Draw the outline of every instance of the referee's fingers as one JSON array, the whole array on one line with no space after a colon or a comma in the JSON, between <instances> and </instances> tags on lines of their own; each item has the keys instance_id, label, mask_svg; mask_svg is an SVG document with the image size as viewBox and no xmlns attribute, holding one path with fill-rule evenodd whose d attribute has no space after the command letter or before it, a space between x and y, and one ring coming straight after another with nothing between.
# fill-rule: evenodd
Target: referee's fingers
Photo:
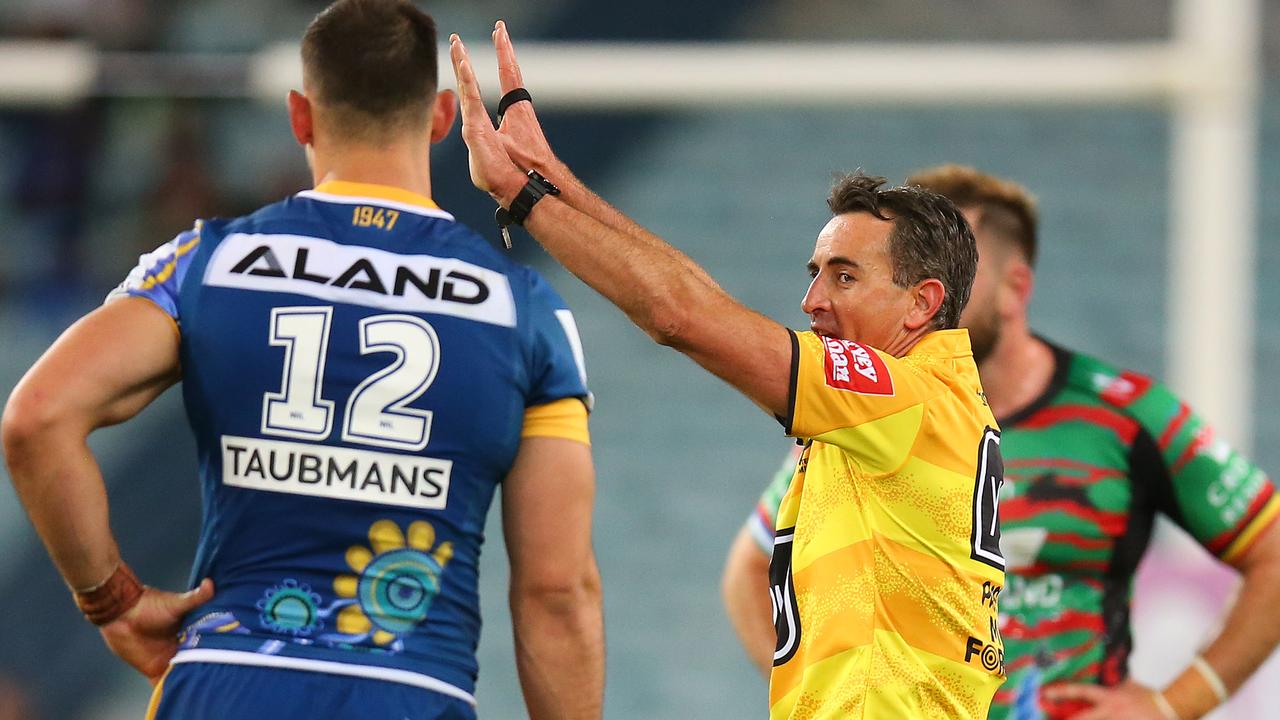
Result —
<instances>
[{"instance_id":1,"label":"referee's fingers","mask_svg":"<svg viewBox=\"0 0 1280 720\"><path fill-rule=\"evenodd\" d=\"M1072 720L1112 720L1114 716L1109 712L1100 707L1096 706L1095 707L1072 716Z\"/></svg>"},{"instance_id":2,"label":"referee's fingers","mask_svg":"<svg viewBox=\"0 0 1280 720\"><path fill-rule=\"evenodd\" d=\"M495 26L493 37L498 63L498 72L502 94L505 94L517 88L523 87L522 75L508 31L504 21L499 20Z\"/></svg>"},{"instance_id":3,"label":"referee's fingers","mask_svg":"<svg viewBox=\"0 0 1280 720\"><path fill-rule=\"evenodd\" d=\"M488 125L488 114L481 97L479 85L464 45L457 34L451 34L450 39L450 53L455 74L464 126L482 127L481 118L487 121L482 125Z\"/></svg>"},{"instance_id":4,"label":"referee's fingers","mask_svg":"<svg viewBox=\"0 0 1280 720\"><path fill-rule=\"evenodd\" d=\"M1097 685L1073 683L1071 684L1057 684L1044 688L1044 694L1046 698L1054 702L1059 702L1076 700L1097 704L1107 696L1107 690Z\"/></svg>"}]
</instances>

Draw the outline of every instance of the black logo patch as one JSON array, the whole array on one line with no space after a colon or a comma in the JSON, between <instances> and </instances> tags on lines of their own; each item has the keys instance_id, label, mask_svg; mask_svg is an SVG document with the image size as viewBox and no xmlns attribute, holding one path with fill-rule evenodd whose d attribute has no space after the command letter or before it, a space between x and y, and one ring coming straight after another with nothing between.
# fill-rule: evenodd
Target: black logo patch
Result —
<instances>
[{"instance_id":1,"label":"black logo patch","mask_svg":"<svg viewBox=\"0 0 1280 720\"><path fill-rule=\"evenodd\" d=\"M792 551L795 527L777 531L770 569L771 585L770 589L776 635L777 639L773 665L778 666L785 664L796 654L800 643L801 633L799 610L792 578Z\"/></svg>"}]
</instances>

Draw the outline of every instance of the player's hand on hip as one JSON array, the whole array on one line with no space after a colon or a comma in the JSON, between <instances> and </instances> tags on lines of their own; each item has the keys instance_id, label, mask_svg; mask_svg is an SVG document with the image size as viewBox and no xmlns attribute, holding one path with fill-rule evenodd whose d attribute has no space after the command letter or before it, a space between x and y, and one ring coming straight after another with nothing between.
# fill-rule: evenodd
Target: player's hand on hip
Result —
<instances>
[{"instance_id":1,"label":"player's hand on hip","mask_svg":"<svg viewBox=\"0 0 1280 720\"><path fill-rule=\"evenodd\" d=\"M1043 691L1045 699L1053 703L1083 702L1088 708L1070 716L1072 720L1167 720L1156 703L1154 690L1134 682L1128 681L1116 686L1106 687L1089 684L1057 684L1045 687Z\"/></svg>"},{"instance_id":2,"label":"player's hand on hip","mask_svg":"<svg viewBox=\"0 0 1280 720\"><path fill-rule=\"evenodd\" d=\"M499 136L484 106L476 76L465 47L458 35L450 35L450 54L456 78L462 119L462 136L469 150L469 162L471 178L476 187L490 194L503 206L507 206L525 185L527 179L524 173L511 159L503 141Z\"/></svg>"},{"instance_id":3,"label":"player's hand on hip","mask_svg":"<svg viewBox=\"0 0 1280 720\"><path fill-rule=\"evenodd\" d=\"M205 578L196 588L185 593L171 593L147 587L136 605L117 619L100 627L100 631L109 648L118 656L145 676L153 685L161 678L178 649L178 637L183 617L192 610L210 600L214 593L212 581Z\"/></svg>"},{"instance_id":4,"label":"player's hand on hip","mask_svg":"<svg viewBox=\"0 0 1280 720\"><path fill-rule=\"evenodd\" d=\"M521 101L510 105L503 116L498 132L512 160L522 169L535 169L547 174L557 161L537 118L532 101ZM501 93L504 97L513 90L524 88L524 83L520 67L505 22L498 21L492 34L493 41L496 52Z\"/></svg>"}]
</instances>

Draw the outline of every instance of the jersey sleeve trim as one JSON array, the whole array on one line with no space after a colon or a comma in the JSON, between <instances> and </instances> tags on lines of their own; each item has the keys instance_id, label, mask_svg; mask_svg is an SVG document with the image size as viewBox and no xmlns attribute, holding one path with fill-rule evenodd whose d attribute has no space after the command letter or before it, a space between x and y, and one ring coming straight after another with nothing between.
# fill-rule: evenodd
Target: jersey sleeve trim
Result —
<instances>
[{"instance_id":1,"label":"jersey sleeve trim","mask_svg":"<svg viewBox=\"0 0 1280 720\"><path fill-rule=\"evenodd\" d=\"M566 398L545 404L529 407L525 412L521 437L551 437L567 439L591 445L588 427L586 404L579 398Z\"/></svg>"},{"instance_id":2,"label":"jersey sleeve trim","mask_svg":"<svg viewBox=\"0 0 1280 720\"><path fill-rule=\"evenodd\" d=\"M787 413L785 418L779 418L787 435L791 435L794 422L798 383L800 356L799 341L795 331L787 328L791 350L791 356L789 374L789 382L787 404Z\"/></svg>"},{"instance_id":3,"label":"jersey sleeve trim","mask_svg":"<svg viewBox=\"0 0 1280 720\"><path fill-rule=\"evenodd\" d=\"M123 297L144 297L151 301L173 319L178 320L178 295L190 259L183 259L199 247L202 236L203 222L197 221L193 229L182 233L153 252L142 255L138 264L120 284L108 294L104 303Z\"/></svg>"},{"instance_id":4,"label":"jersey sleeve trim","mask_svg":"<svg viewBox=\"0 0 1280 720\"><path fill-rule=\"evenodd\" d=\"M1229 564L1233 564L1241 558L1252 546L1256 540L1280 515L1280 495L1272 493L1254 517L1220 555L1221 560Z\"/></svg>"},{"instance_id":5,"label":"jersey sleeve trim","mask_svg":"<svg viewBox=\"0 0 1280 720\"><path fill-rule=\"evenodd\" d=\"M193 250L199 245L201 238L198 229L196 233L190 240L177 246L173 256L158 270L154 270L144 277L137 290L149 290L157 284L167 281L177 268L178 260Z\"/></svg>"}]
</instances>

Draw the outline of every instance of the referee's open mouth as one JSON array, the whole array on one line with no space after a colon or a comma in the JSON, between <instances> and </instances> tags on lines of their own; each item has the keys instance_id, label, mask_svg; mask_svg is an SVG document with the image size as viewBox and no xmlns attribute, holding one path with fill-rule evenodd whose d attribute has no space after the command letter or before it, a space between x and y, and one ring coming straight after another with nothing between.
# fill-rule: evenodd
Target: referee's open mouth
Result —
<instances>
[{"instance_id":1,"label":"referee's open mouth","mask_svg":"<svg viewBox=\"0 0 1280 720\"><path fill-rule=\"evenodd\" d=\"M825 322L816 318L811 318L810 329L817 334L830 337L839 338L839 334L830 322Z\"/></svg>"}]
</instances>

